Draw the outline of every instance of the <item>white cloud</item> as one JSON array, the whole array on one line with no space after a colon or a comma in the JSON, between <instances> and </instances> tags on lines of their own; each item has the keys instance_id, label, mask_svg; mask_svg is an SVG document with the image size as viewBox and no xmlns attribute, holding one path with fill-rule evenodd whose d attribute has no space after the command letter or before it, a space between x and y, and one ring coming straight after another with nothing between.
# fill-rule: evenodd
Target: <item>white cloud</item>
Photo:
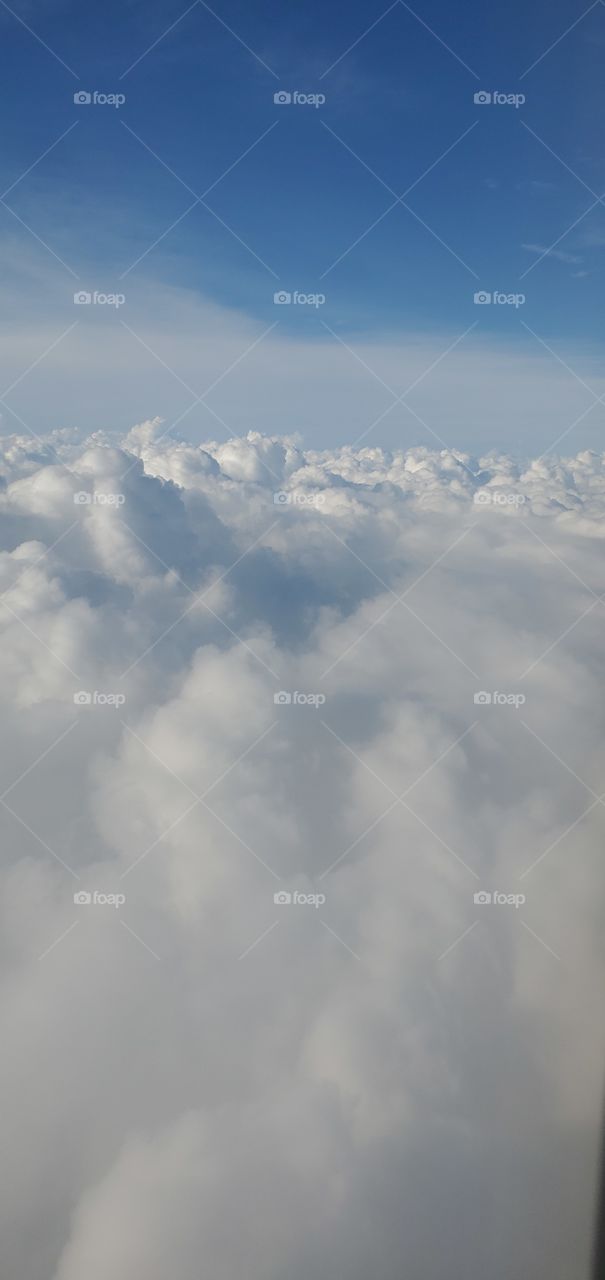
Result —
<instances>
[{"instance_id":1,"label":"white cloud","mask_svg":"<svg viewBox=\"0 0 605 1280\"><path fill-rule=\"evenodd\" d=\"M167 1272L193 1280L203 1268L219 1280L346 1274L352 1280L421 1276L533 1274L559 1280L581 1272L587 1253L603 1059L600 818L603 770L602 571L605 457L597 454L529 462L420 448L391 454L374 448L305 451L293 440L259 435L195 446L173 441L154 421L134 428L122 443L58 434L40 444L12 437L3 450L0 697L6 730L1 763L4 921L1 1088L7 1170L2 1227L9 1273L35 1280L164 1280ZM474 904L479 889L526 895L522 907ZM125 894L124 906L73 904L78 891ZM325 904L274 905L276 890L325 895ZM523 705L474 703L478 690L525 696ZM326 695L318 708L293 693ZM74 706L77 690L91 693L91 705ZM121 708L93 697L123 694Z\"/></svg>"}]
</instances>

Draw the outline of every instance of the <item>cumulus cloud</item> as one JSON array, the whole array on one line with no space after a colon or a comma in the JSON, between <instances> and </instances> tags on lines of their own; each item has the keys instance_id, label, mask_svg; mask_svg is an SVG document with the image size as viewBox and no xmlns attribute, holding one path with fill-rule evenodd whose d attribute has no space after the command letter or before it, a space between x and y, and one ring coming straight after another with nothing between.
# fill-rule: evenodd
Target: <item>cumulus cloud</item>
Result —
<instances>
[{"instance_id":1,"label":"cumulus cloud","mask_svg":"<svg viewBox=\"0 0 605 1280\"><path fill-rule=\"evenodd\" d=\"M1 1212L7 1274L51 1280L192 1280L206 1270L219 1280L347 1274L350 1280L528 1275L563 1280L587 1267L604 1055L601 824L603 779L602 623L605 454L525 461L446 450L302 449L296 439L262 435L194 445L174 440L158 420L136 426L121 440L59 431L40 442L17 436L2 441L0 501L3 740L0 797L3 849L2 1097L6 1176Z\"/></svg>"}]
</instances>

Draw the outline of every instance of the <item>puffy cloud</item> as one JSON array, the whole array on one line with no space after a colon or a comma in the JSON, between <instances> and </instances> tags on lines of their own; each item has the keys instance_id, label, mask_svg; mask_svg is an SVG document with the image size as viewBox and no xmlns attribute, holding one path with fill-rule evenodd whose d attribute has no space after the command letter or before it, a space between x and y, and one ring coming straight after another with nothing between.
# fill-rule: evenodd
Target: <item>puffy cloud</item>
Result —
<instances>
[{"instance_id":1,"label":"puffy cloud","mask_svg":"<svg viewBox=\"0 0 605 1280\"><path fill-rule=\"evenodd\" d=\"M602 1073L603 888L599 837L603 770L602 561L605 473L602 454L519 463L509 456L377 449L306 451L294 440L258 435L197 447L172 440L157 420L134 428L122 442L57 433L43 442L4 440L0 499L3 738L0 813L4 841L1 1099L8 1175L2 1209L7 1272L41 1280L162 1280L168 1271L187 1280L208 1269L219 1280L343 1273L352 1279L533 1274L555 1280L582 1272L588 1253Z\"/></svg>"}]
</instances>

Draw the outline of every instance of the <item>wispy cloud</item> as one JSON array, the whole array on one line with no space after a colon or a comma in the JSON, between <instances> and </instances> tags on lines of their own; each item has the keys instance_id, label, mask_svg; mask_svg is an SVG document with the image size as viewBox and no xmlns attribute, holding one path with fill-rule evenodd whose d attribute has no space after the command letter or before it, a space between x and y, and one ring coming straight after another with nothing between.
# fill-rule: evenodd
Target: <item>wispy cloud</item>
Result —
<instances>
[{"instance_id":1,"label":"wispy cloud","mask_svg":"<svg viewBox=\"0 0 605 1280\"><path fill-rule=\"evenodd\" d=\"M569 265L576 265L582 263L583 259L581 256L561 250L547 247L539 244L522 244L522 249L540 256L547 256Z\"/></svg>"}]
</instances>

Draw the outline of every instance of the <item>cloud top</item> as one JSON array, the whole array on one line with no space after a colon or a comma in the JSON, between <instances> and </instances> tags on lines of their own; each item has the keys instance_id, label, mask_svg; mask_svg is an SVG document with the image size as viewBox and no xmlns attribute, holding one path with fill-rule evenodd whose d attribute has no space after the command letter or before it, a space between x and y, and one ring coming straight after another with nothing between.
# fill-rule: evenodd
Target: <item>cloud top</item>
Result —
<instances>
[{"instance_id":1,"label":"cloud top","mask_svg":"<svg viewBox=\"0 0 605 1280\"><path fill-rule=\"evenodd\" d=\"M137 426L122 440L62 432L40 441L18 436L2 441L0 529L2 759L3 1019L7 1049L1 1068L8 1180L2 1213L8 1273L40 1280L163 1280L168 1271L188 1280L207 1270L218 1279L345 1274L352 1280L521 1274L564 1280L587 1264L603 1065L600 817L603 770L602 544L605 510L604 454L526 461L443 450L303 449L295 439L257 435L199 447L173 440L158 420Z\"/></svg>"}]
</instances>

